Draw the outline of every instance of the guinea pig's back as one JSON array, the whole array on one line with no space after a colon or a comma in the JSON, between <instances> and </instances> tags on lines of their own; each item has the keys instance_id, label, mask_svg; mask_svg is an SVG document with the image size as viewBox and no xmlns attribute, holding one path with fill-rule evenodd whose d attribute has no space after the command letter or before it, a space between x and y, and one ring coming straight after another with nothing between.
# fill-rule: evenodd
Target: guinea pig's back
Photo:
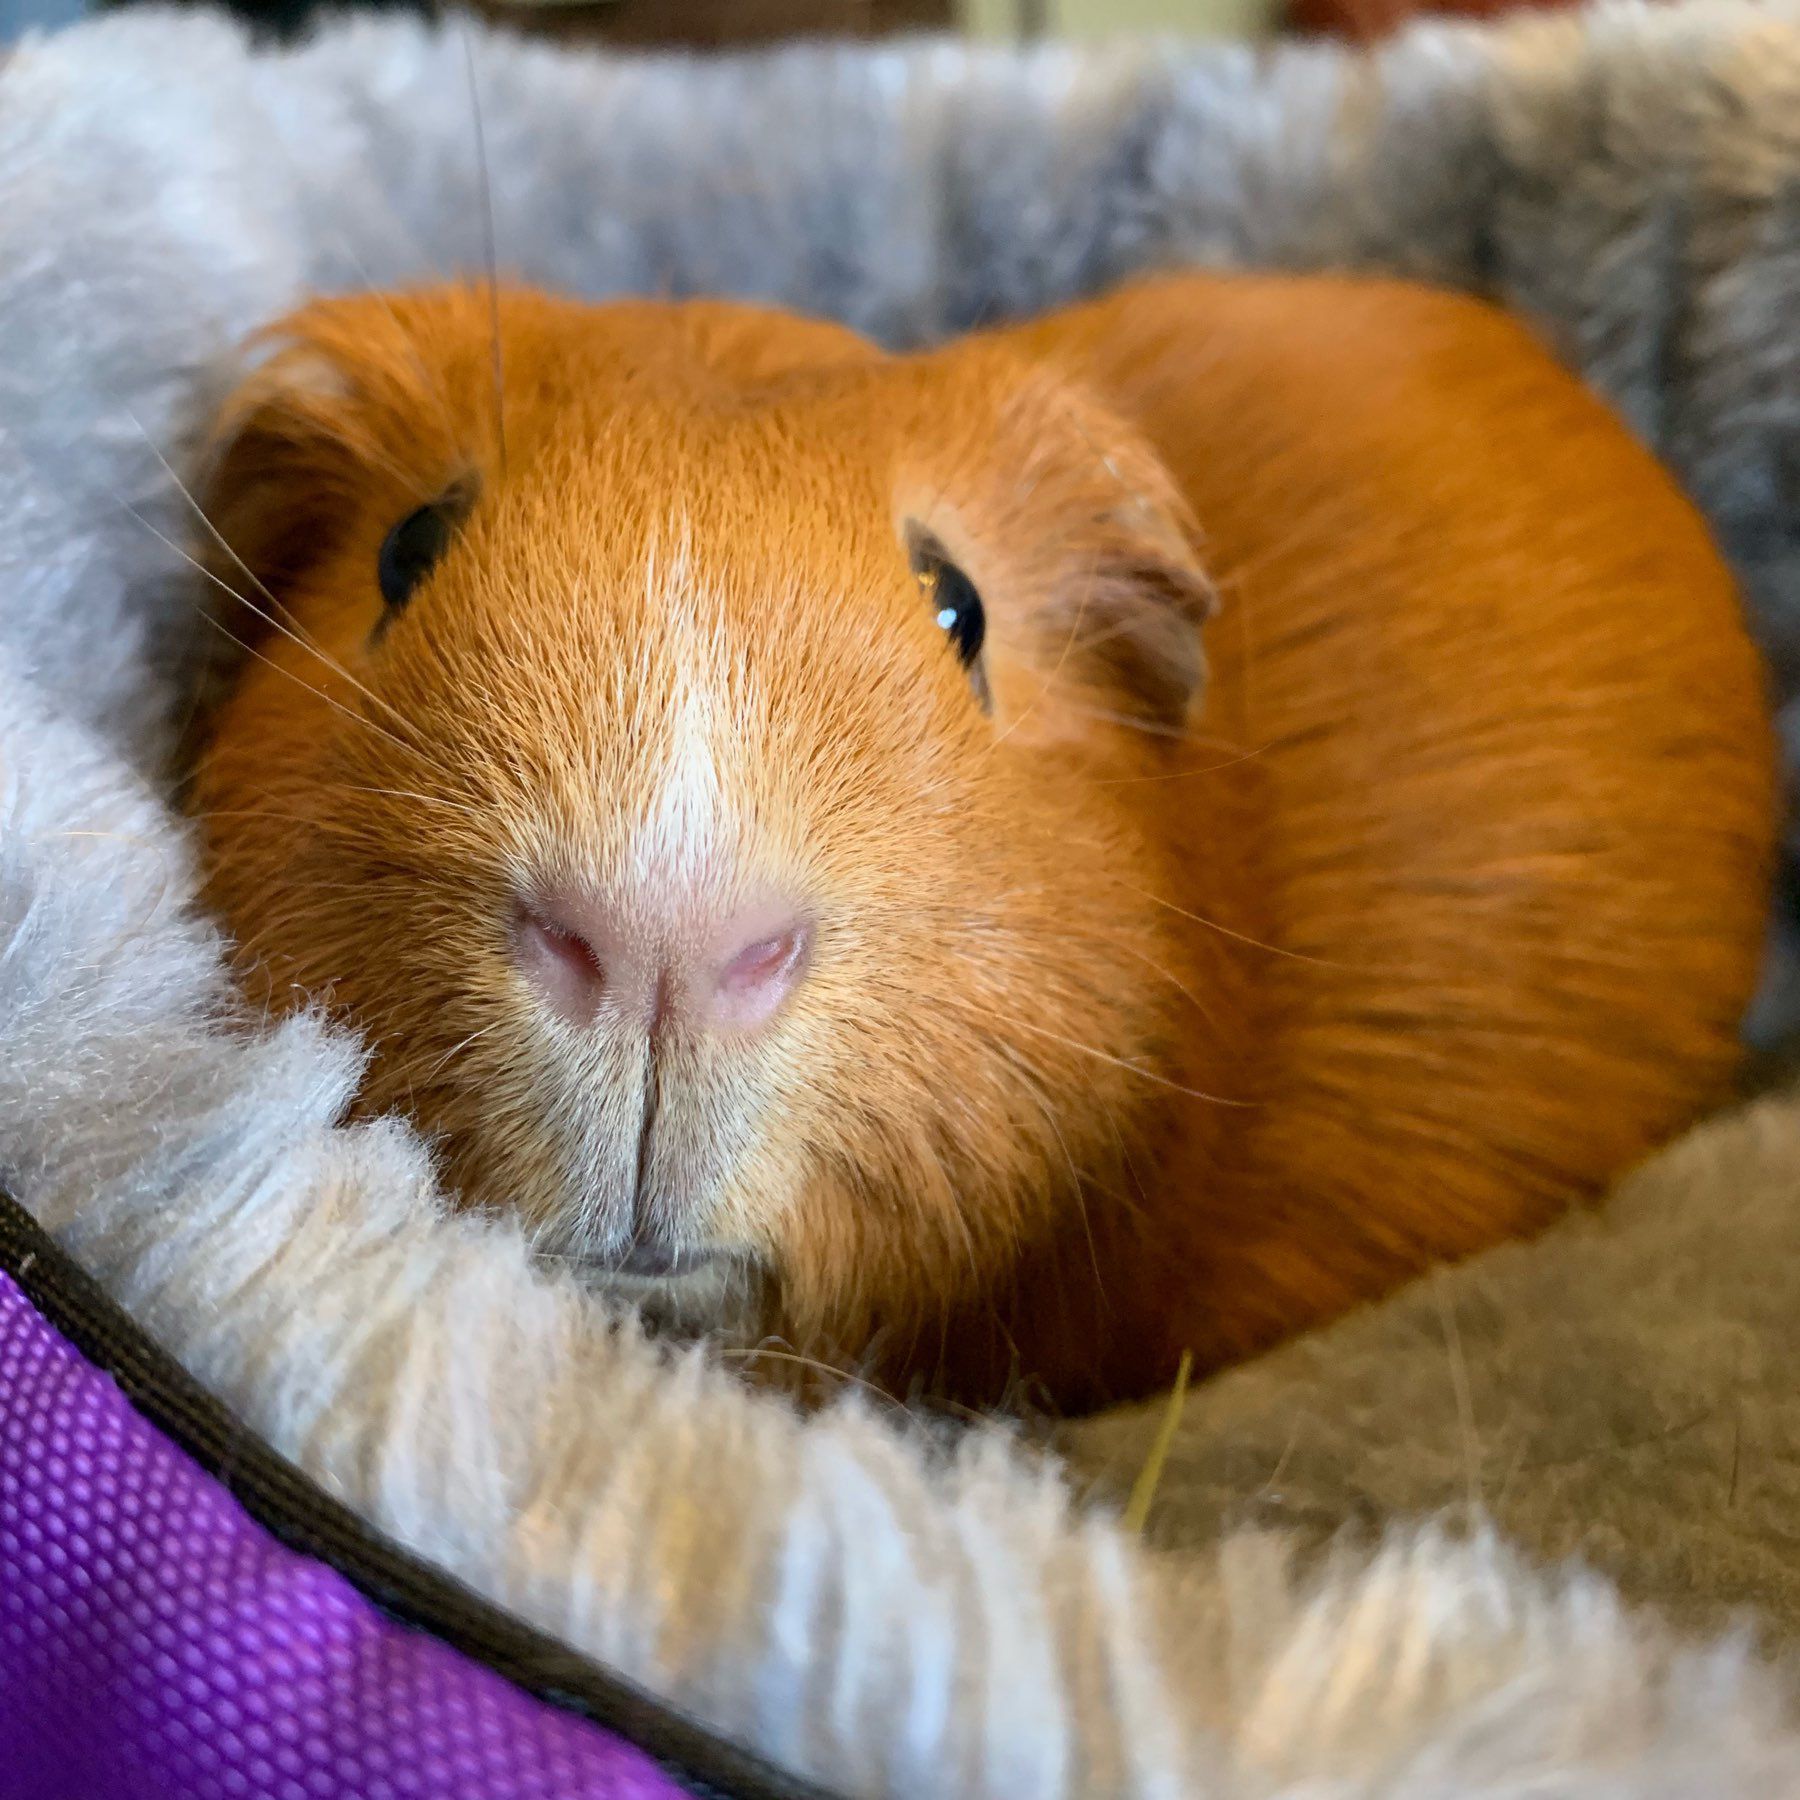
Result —
<instances>
[{"instance_id":1,"label":"guinea pig's back","mask_svg":"<svg viewBox=\"0 0 1800 1800\"><path fill-rule=\"evenodd\" d=\"M1204 1194L1171 1221L1207 1277L1169 1298L1170 1343L1221 1353L1252 1347L1446 1256L1537 1225L1678 1130L1726 1088L1760 956L1775 813L1772 744L1762 673L1729 575L1694 509L1631 434L1517 325L1481 303L1395 283L1186 277L1147 285L1021 332L1030 347L1075 368L1152 439L1193 506L1224 604L1212 627L1206 731L1240 746L1262 828L1257 905L1273 951L1245 951L1267 1006L1267 1090L1240 1127L1229 1173L1171 1170L1169 1194ZM1204 896L1206 848L1192 846L1194 880Z\"/></svg>"}]
</instances>

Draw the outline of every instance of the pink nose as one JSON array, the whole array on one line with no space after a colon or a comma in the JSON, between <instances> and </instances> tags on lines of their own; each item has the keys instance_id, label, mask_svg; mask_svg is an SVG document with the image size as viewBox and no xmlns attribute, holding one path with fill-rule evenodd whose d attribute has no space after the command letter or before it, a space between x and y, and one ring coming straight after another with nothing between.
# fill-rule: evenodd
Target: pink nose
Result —
<instances>
[{"instance_id":1,"label":"pink nose","mask_svg":"<svg viewBox=\"0 0 1800 1800\"><path fill-rule=\"evenodd\" d=\"M769 1019L800 980L810 951L811 927L791 906L771 902L745 906L695 932L663 934L627 918L596 897L573 888L537 894L518 908L517 948L520 970L557 1014L584 1026L608 1015L639 1021L652 1032L672 1023L694 1031L755 1028Z\"/></svg>"}]
</instances>

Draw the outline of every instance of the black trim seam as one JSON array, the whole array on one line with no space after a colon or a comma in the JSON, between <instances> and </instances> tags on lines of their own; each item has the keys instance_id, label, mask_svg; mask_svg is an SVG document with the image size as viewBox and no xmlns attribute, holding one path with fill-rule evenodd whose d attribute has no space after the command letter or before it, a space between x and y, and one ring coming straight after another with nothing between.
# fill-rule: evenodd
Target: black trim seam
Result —
<instances>
[{"instance_id":1,"label":"black trim seam","mask_svg":"<svg viewBox=\"0 0 1800 1800\"><path fill-rule=\"evenodd\" d=\"M4 1190L0 1190L0 1269L18 1285L37 1312L93 1365L114 1379L137 1412L225 1488L252 1519L289 1548L336 1570L387 1617L439 1639L538 1699L588 1720L640 1749L699 1800L831 1800L824 1791L788 1777L754 1754L737 1747L626 1680L490 1603L435 1566L384 1537L257 1436L146 1335Z\"/></svg>"}]
</instances>

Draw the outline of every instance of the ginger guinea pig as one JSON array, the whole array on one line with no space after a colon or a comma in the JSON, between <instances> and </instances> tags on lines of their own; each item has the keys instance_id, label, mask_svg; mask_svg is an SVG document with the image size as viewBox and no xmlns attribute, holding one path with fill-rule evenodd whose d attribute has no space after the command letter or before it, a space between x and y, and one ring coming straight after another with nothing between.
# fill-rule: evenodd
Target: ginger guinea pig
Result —
<instances>
[{"instance_id":1,"label":"ginger guinea pig","mask_svg":"<svg viewBox=\"0 0 1800 1800\"><path fill-rule=\"evenodd\" d=\"M1029 325L894 357L834 327L734 304L579 303L457 288L316 303L282 325L220 419L205 493L247 658L208 720L189 786L208 884L253 996L279 1008L317 1002L365 1032L374 1053L359 1105L415 1117L464 1203L521 1214L544 1248L691 1327L787 1341L909 1387L989 1400L1022 1377L1065 1408L1144 1392L1191 1349L1203 1368L1246 1353L1584 1198L1723 1093L1759 956L1776 807L1763 685L1727 573L1694 512L1645 450L1515 325L1478 303L1394 283L1202 277L1161 280Z\"/></svg>"}]
</instances>

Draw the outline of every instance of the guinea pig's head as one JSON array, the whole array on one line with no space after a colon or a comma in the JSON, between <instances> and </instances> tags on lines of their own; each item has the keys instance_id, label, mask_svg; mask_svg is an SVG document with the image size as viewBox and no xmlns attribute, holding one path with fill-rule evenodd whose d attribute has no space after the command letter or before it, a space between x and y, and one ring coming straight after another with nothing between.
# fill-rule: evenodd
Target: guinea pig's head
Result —
<instances>
[{"instance_id":1,"label":"guinea pig's head","mask_svg":"<svg viewBox=\"0 0 1800 1800\"><path fill-rule=\"evenodd\" d=\"M210 886L254 995L277 1007L318 1003L361 1029L373 1051L360 1106L414 1115L465 1203L519 1213L544 1247L687 1319L911 1359L951 1308L984 1304L1061 1215L1119 1187L1171 1038L1182 963L1145 795L1181 735L1200 683L1204 588L1180 504L1153 458L1102 407L990 343L892 359L839 329L727 305L582 304L448 289L316 304L274 331L221 415L206 471L207 557L246 655L202 737L189 784Z\"/></svg>"}]
</instances>

